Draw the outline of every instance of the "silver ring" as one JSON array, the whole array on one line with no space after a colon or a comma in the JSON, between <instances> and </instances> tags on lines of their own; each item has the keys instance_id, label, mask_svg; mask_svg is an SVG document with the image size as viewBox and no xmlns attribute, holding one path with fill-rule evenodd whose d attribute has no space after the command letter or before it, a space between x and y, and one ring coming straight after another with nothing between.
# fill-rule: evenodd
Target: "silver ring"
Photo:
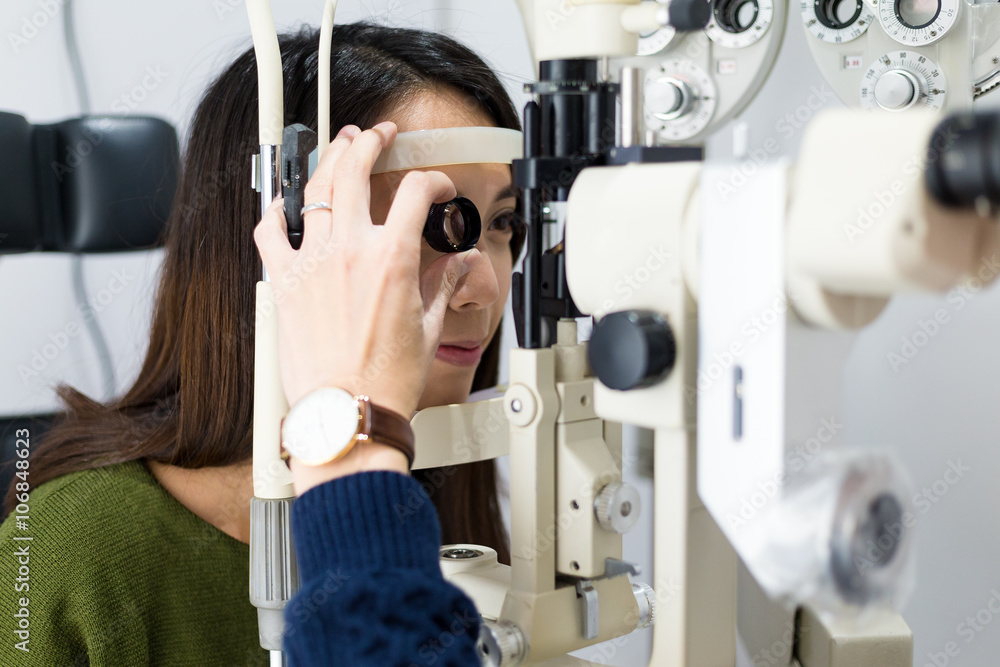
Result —
<instances>
[{"instance_id":1,"label":"silver ring","mask_svg":"<svg viewBox=\"0 0 1000 667\"><path fill-rule=\"evenodd\" d=\"M304 217L307 212L318 209L324 209L332 211L332 207L329 203L321 201L306 205L301 209L300 215Z\"/></svg>"}]
</instances>

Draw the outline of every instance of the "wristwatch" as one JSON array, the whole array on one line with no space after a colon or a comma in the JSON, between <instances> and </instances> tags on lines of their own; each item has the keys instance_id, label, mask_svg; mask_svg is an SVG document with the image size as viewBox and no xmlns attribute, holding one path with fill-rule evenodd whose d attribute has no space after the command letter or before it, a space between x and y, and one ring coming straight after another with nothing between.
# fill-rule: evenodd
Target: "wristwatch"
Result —
<instances>
[{"instance_id":1,"label":"wristwatch","mask_svg":"<svg viewBox=\"0 0 1000 667\"><path fill-rule=\"evenodd\" d=\"M394 447L405 455L410 467L414 458L414 435L408 420L395 412L372 403L366 395L354 396L344 389L333 387L325 387L314 390L300 399L283 418L281 426L281 442L283 450L306 465L316 466L335 461L345 456L359 442L372 441Z\"/></svg>"}]
</instances>

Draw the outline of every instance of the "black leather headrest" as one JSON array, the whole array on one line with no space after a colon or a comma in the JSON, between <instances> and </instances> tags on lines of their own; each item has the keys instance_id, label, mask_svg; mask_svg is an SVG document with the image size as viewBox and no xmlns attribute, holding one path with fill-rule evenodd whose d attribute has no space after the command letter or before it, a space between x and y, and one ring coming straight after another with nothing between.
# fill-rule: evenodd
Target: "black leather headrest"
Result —
<instances>
[{"instance_id":1,"label":"black leather headrest","mask_svg":"<svg viewBox=\"0 0 1000 667\"><path fill-rule=\"evenodd\" d=\"M0 253L36 251L105 252L155 247L159 243L176 188L179 164L179 150L176 132L170 124L158 118L127 116L90 116L48 125L30 125L22 116L0 112L0 231Z\"/></svg>"}]
</instances>

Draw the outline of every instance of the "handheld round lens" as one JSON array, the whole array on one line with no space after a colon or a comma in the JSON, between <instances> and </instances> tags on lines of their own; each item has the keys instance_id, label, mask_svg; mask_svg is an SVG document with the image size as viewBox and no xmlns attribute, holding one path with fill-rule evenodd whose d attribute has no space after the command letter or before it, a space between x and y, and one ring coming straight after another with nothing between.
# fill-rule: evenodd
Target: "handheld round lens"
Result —
<instances>
[{"instance_id":1,"label":"handheld round lens","mask_svg":"<svg viewBox=\"0 0 1000 667\"><path fill-rule=\"evenodd\" d=\"M429 244L436 251L447 253L466 251L475 247L481 235L481 219L477 209L472 201L463 197L457 197L445 203L432 205L422 234Z\"/></svg>"}]
</instances>

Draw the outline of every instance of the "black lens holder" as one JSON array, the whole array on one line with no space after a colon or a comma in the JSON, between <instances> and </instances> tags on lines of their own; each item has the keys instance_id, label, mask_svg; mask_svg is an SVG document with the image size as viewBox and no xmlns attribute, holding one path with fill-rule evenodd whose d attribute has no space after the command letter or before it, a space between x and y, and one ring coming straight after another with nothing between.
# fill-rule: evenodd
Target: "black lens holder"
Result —
<instances>
[{"instance_id":1,"label":"black lens holder","mask_svg":"<svg viewBox=\"0 0 1000 667\"><path fill-rule=\"evenodd\" d=\"M430 210L424 227L423 236L434 250L444 253L461 252L474 248L478 242L481 234L481 220L478 210L472 201L464 197L457 197L447 202L433 205ZM445 228L446 220L450 210L456 210L461 215L463 223L461 239L453 239Z\"/></svg>"}]
</instances>

